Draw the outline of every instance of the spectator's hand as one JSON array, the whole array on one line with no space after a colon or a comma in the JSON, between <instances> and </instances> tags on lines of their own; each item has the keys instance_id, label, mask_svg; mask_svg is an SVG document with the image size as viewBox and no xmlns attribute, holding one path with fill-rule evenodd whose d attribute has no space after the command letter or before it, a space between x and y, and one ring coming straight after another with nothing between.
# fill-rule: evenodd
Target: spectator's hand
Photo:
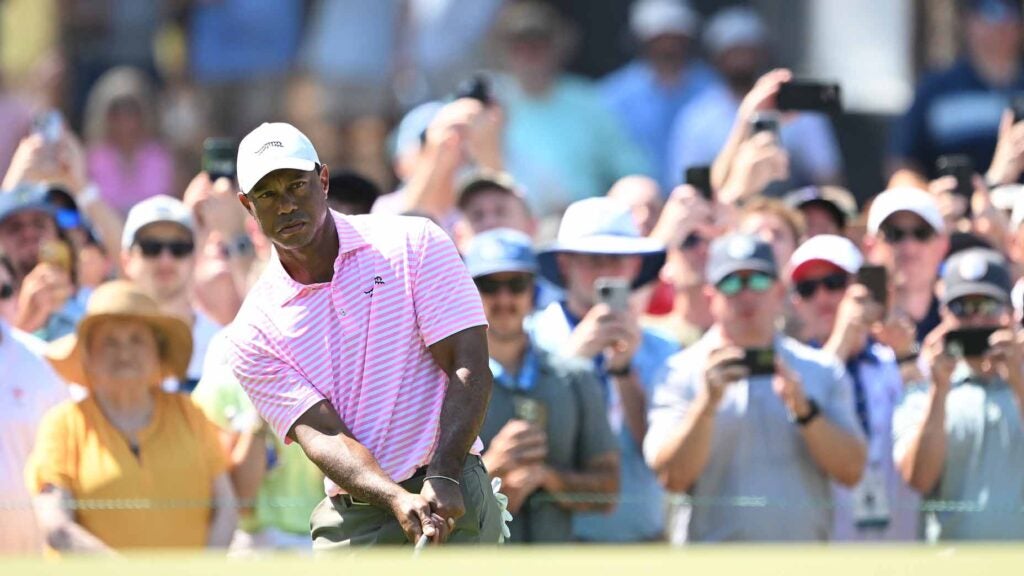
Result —
<instances>
[{"instance_id":1,"label":"spectator's hand","mask_svg":"<svg viewBox=\"0 0 1024 576\"><path fill-rule=\"evenodd\" d=\"M425 534L432 542L439 543L441 537L447 534L447 523L434 515L431 511L431 505L424 496L403 491L400 495L391 502L391 511L399 522L409 542L415 543L419 540L420 536Z\"/></svg>"},{"instance_id":2,"label":"spectator's hand","mask_svg":"<svg viewBox=\"0 0 1024 576\"><path fill-rule=\"evenodd\" d=\"M499 104L493 103L485 107L477 114L472 117L466 135L466 145L469 156L479 167L495 171L500 171L504 169L503 147L505 120L504 111Z\"/></svg>"},{"instance_id":3,"label":"spectator's hand","mask_svg":"<svg viewBox=\"0 0 1024 576\"><path fill-rule=\"evenodd\" d=\"M775 135L767 132L761 132L741 143L733 164L730 168L725 183L719 191L719 201L725 204L734 204L745 198L761 193L768 184L775 181L784 180L789 177L789 157L785 149L780 146Z\"/></svg>"},{"instance_id":4,"label":"spectator's hand","mask_svg":"<svg viewBox=\"0 0 1024 576\"><path fill-rule=\"evenodd\" d=\"M512 470L527 465L532 465L544 461L547 455L547 440L545 431L534 424L520 419L514 419L507 422L491 441L482 458L488 471L494 476L503 477Z\"/></svg>"},{"instance_id":5,"label":"spectator's hand","mask_svg":"<svg viewBox=\"0 0 1024 576\"><path fill-rule=\"evenodd\" d=\"M612 311L605 303L598 303L588 312L573 331L567 344L567 350L570 355L586 358L591 358L606 351L609 368L621 367L631 359L639 342L639 329L635 317L629 312Z\"/></svg>"},{"instance_id":6,"label":"spectator's hand","mask_svg":"<svg viewBox=\"0 0 1024 576\"><path fill-rule=\"evenodd\" d=\"M52 150L46 145L42 136L38 134L31 134L21 140L13 155L2 185L3 189L9 190L21 183L30 182L42 182L47 180L54 171L53 165Z\"/></svg>"},{"instance_id":7,"label":"spectator's hand","mask_svg":"<svg viewBox=\"0 0 1024 576\"><path fill-rule=\"evenodd\" d=\"M1021 347L1024 342L1024 335L1016 326L999 330L990 336L990 349L986 356L987 368L995 371L1010 384L1011 388L1015 390L1024 389L1024 374L1022 374L1022 364L1024 357L1021 352Z\"/></svg>"},{"instance_id":8,"label":"spectator's hand","mask_svg":"<svg viewBox=\"0 0 1024 576\"><path fill-rule=\"evenodd\" d=\"M660 240L669 246L678 246L689 234L703 225L711 225L714 221L714 212L713 203L707 200L692 186L685 184L677 187L673 190L666 202L650 236Z\"/></svg>"},{"instance_id":9,"label":"spectator's hand","mask_svg":"<svg viewBox=\"0 0 1024 576\"><path fill-rule=\"evenodd\" d=\"M432 513L440 517L448 527L452 527L455 521L462 517L465 513L465 506L461 486L448 480L440 478L436 478L424 482L420 495L428 502Z\"/></svg>"},{"instance_id":10,"label":"spectator's hand","mask_svg":"<svg viewBox=\"0 0 1024 576\"><path fill-rule=\"evenodd\" d=\"M508 509L513 515L517 514L528 497L542 487L545 483L550 470L542 464L534 464L517 468L502 476L502 492L508 496Z\"/></svg>"},{"instance_id":11,"label":"spectator's hand","mask_svg":"<svg viewBox=\"0 0 1024 576\"><path fill-rule=\"evenodd\" d=\"M756 113L763 111L776 109L776 96L781 85L791 80L793 76L790 70L781 68L771 70L760 77L749 92L745 95L740 104L737 115L737 121L742 122L748 127Z\"/></svg>"},{"instance_id":12,"label":"spectator's hand","mask_svg":"<svg viewBox=\"0 0 1024 576\"><path fill-rule=\"evenodd\" d=\"M605 364L609 370L623 370L629 367L642 339L642 331L637 316L629 311L613 313L611 320L605 327L612 344L605 351Z\"/></svg>"},{"instance_id":13,"label":"spectator's hand","mask_svg":"<svg viewBox=\"0 0 1024 576\"><path fill-rule=\"evenodd\" d=\"M983 178L975 174L974 181L974 192L971 199L972 214L971 223L974 233L985 238L994 246L1005 246L1009 233L1009 221L1006 215L994 205L991 199L991 194Z\"/></svg>"},{"instance_id":14,"label":"spectator's hand","mask_svg":"<svg viewBox=\"0 0 1024 576\"><path fill-rule=\"evenodd\" d=\"M33 332L42 328L51 315L62 308L69 298L73 297L74 289L69 272L57 266L46 263L40 263L24 278L19 293L15 326L24 332Z\"/></svg>"},{"instance_id":15,"label":"spectator's hand","mask_svg":"<svg viewBox=\"0 0 1024 576\"><path fill-rule=\"evenodd\" d=\"M805 394L800 377L780 359L776 357L775 375L773 379L773 390L787 409L789 413L796 417L801 417L806 415L811 408Z\"/></svg>"},{"instance_id":16,"label":"spectator's hand","mask_svg":"<svg viewBox=\"0 0 1024 576\"><path fill-rule=\"evenodd\" d=\"M907 316L903 314L891 314L889 318L881 322L875 324L872 330L873 335L876 340L892 349L897 357L904 357L913 353L916 337L916 327L913 321Z\"/></svg>"},{"instance_id":17,"label":"spectator's hand","mask_svg":"<svg viewBox=\"0 0 1024 576\"><path fill-rule=\"evenodd\" d=\"M921 353L923 360L928 367L929 376L933 386L940 392L948 392L951 386L951 377L956 364L956 359L945 352L943 338L950 328L948 322L942 322L926 336L922 345Z\"/></svg>"},{"instance_id":18,"label":"spectator's hand","mask_svg":"<svg viewBox=\"0 0 1024 576\"><path fill-rule=\"evenodd\" d=\"M947 227L955 229L957 221L966 214L968 203L964 197L954 193L957 185L956 176L943 176L928 183L928 190L934 197Z\"/></svg>"},{"instance_id":19,"label":"spectator's hand","mask_svg":"<svg viewBox=\"0 0 1024 576\"><path fill-rule=\"evenodd\" d=\"M727 387L731 384L745 378L749 375L749 370L740 364L744 357L744 349L733 346L715 349L709 355L703 376L703 390L710 408L717 407L721 400Z\"/></svg>"},{"instance_id":20,"label":"spectator's hand","mask_svg":"<svg viewBox=\"0 0 1024 576\"><path fill-rule=\"evenodd\" d=\"M70 131L66 129L62 133L61 139L56 145L57 171L53 179L54 182L61 185L71 193L76 194L85 188L88 183L88 170L86 153L80 140Z\"/></svg>"},{"instance_id":21,"label":"spectator's hand","mask_svg":"<svg viewBox=\"0 0 1024 576\"><path fill-rule=\"evenodd\" d=\"M469 98L462 98L443 107L429 125L426 133L425 156L432 159L437 168L453 172L468 160L474 160L471 144L476 143L486 148L485 140L495 136L487 133L497 129L495 118L489 121L479 118L486 113L484 106L479 101ZM482 149L478 151L485 154L486 150ZM473 134L475 125L475 137Z\"/></svg>"},{"instance_id":22,"label":"spectator's hand","mask_svg":"<svg viewBox=\"0 0 1024 576\"><path fill-rule=\"evenodd\" d=\"M860 284L853 284L847 290L838 308L834 325L833 331L825 347L838 357L844 362L863 349L866 345L873 323L881 319L882 313L882 307L872 299L868 289Z\"/></svg>"},{"instance_id":23,"label":"spectator's hand","mask_svg":"<svg viewBox=\"0 0 1024 576\"><path fill-rule=\"evenodd\" d=\"M1013 123L1013 110L1008 109L1003 112L1000 124L997 145L993 158L987 173L987 180L994 184L1010 184L1016 182L1024 169L1024 122Z\"/></svg>"}]
</instances>

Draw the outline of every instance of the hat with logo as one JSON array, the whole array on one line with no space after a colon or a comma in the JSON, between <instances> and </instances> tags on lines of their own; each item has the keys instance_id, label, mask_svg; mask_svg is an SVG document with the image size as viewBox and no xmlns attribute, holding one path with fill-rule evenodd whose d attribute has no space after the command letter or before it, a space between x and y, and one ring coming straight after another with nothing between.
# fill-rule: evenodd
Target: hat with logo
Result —
<instances>
[{"instance_id":1,"label":"hat with logo","mask_svg":"<svg viewBox=\"0 0 1024 576\"><path fill-rule=\"evenodd\" d=\"M481 233L472 239L464 254L464 261L470 276L474 278L504 272L518 272L534 274L538 271L537 259L529 236L516 230L505 228L498 228Z\"/></svg>"},{"instance_id":2,"label":"hat with logo","mask_svg":"<svg viewBox=\"0 0 1024 576\"><path fill-rule=\"evenodd\" d=\"M718 11L710 20L703 34L703 42L708 54L716 56L729 49L741 46L759 46L765 43L767 39L767 32L764 24L758 13L750 7L736 6Z\"/></svg>"},{"instance_id":3,"label":"hat with logo","mask_svg":"<svg viewBox=\"0 0 1024 576\"><path fill-rule=\"evenodd\" d=\"M635 36L644 42L665 34L676 34L691 37L695 36L699 22L699 17L686 1L680 0L639 0L632 5L630 13L630 26Z\"/></svg>"},{"instance_id":4,"label":"hat with logo","mask_svg":"<svg viewBox=\"0 0 1024 576\"><path fill-rule=\"evenodd\" d=\"M641 256L643 260L640 271L633 282L633 287L642 286L657 278L666 258L665 246L658 240L641 235L628 205L606 197L595 197L574 202L565 210L555 242L538 254L540 272L547 279L559 287L565 288L565 280L558 266L557 253L597 254L625 256L636 255Z\"/></svg>"},{"instance_id":5,"label":"hat with logo","mask_svg":"<svg viewBox=\"0 0 1024 576\"><path fill-rule=\"evenodd\" d=\"M788 192L783 199L785 203L791 207L799 210L812 205L818 205L829 211L839 228L843 228L857 215L857 204L852 195L845 189L834 186L808 186Z\"/></svg>"},{"instance_id":6,"label":"hat with logo","mask_svg":"<svg viewBox=\"0 0 1024 576\"><path fill-rule=\"evenodd\" d=\"M960 297L971 295L980 295L989 296L1005 303L1009 303L1012 283L1006 261L999 252L983 248L972 248L957 253L949 258L943 266L942 283L942 303L946 304Z\"/></svg>"},{"instance_id":7,"label":"hat with logo","mask_svg":"<svg viewBox=\"0 0 1024 576\"><path fill-rule=\"evenodd\" d=\"M320 163L317 153L309 139L295 127L287 123L263 123L244 137L238 146L237 175L240 189L244 193L248 194L262 178L271 172L282 169L291 169L303 171L311 171Z\"/></svg>"},{"instance_id":8,"label":"hat with logo","mask_svg":"<svg viewBox=\"0 0 1024 576\"><path fill-rule=\"evenodd\" d=\"M121 241L123 250L129 250L136 241L136 236L142 228L151 224L163 222L168 222L180 225L194 235L195 231L194 221L191 212L181 200L165 195L156 195L136 204L129 212L126 218Z\"/></svg>"},{"instance_id":9,"label":"hat with logo","mask_svg":"<svg viewBox=\"0 0 1024 576\"><path fill-rule=\"evenodd\" d=\"M13 215L31 211L44 212L52 216L56 215L58 207L49 200L50 189L47 185L23 183L8 191L0 191L0 223Z\"/></svg>"},{"instance_id":10,"label":"hat with logo","mask_svg":"<svg viewBox=\"0 0 1024 576\"><path fill-rule=\"evenodd\" d=\"M869 210L867 224L867 231L871 234L876 234L887 219L895 213L903 211L914 213L920 217L937 232L943 232L945 228L943 217L933 196L926 191L911 187L898 187L884 191L875 198Z\"/></svg>"},{"instance_id":11,"label":"hat with logo","mask_svg":"<svg viewBox=\"0 0 1024 576\"><path fill-rule=\"evenodd\" d=\"M790 273L790 279L795 280L800 278L810 264L817 262L824 262L832 265L850 274L856 274L863 263L863 258L860 252L850 240L844 237L835 235L822 234L813 237L805 241L794 251L789 261Z\"/></svg>"},{"instance_id":12,"label":"hat with logo","mask_svg":"<svg viewBox=\"0 0 1024 576\"><path fill-rule=\"evenodd\" d=\"M726 277L734 273L744 271L753 271L762 272L777 278L779 273L771 245L756 237L742 234L730 234L716 239L710 244L706 269L707 282L712 285L717 284Z\"/></svg>"}]
</instances>

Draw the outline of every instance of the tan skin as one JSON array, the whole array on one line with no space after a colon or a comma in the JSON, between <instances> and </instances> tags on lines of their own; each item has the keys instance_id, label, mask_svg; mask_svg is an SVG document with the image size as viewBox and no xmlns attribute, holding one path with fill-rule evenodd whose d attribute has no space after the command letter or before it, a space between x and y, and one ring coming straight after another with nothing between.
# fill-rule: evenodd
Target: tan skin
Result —
<instances>
[{"instance_id":1,"label":"tan skin","mask_svg":"<svg viewBox=\"0 0 1024 576\"><path fill-rule=\"evenodd\" d=\"M426 481L420 494L409 493L386 474L369 450L358 442L329 402L323 401L312 407L298 419L288 434L332 481L352 495L394 514L409 540L415 542L424 534L436 544L446 541L457 520L466 512L460 487L444 479ZM319 173L285 169L272 172L259 181L249 194L239 193L238 199L276 248L283 267L293 279L304 284L330 282L340 245L337 230L327 206L329 176L328 167L323 165ZM432 357L450 378L440 417L441 426L434 454L427 468L427 474L460 479L465 458L479 432L490 396L491 383L485 327L465 329L429 347Z\"/></svg>"},{"instance_id":2,"label":"tan skin","mask_svg":"<svg viewBox=\"0 0 1024 576\"><path fill-rule=\"evenodd\" d=\"M137 232L134 245L121 253L121 263L126 277L134 282L160 305L163 312L176 316L190 324L194 323L195 315L189 291L192 281L195 262L195 252L181 257L175 257L166 247L155 257L147 257L141 252L140 244L148 241L164 243L173 242L181 242L194 243L193 234L187 229L175 223L169 222L156 222L143 227Z\"/></svg>"}]
</instances>

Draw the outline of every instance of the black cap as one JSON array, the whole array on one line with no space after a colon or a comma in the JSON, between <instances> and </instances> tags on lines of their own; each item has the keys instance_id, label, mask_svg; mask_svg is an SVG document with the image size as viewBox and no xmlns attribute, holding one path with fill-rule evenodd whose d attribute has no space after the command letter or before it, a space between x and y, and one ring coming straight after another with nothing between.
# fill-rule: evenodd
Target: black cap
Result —
<instances>
[{"instance_id":1,"label":"black cap","mask_svg":"<svg viewBox=\"0 0 1024 576\"><path fill-rule=\"evenodd\" d=\"M946 304L960 297L972 295L990 296L1004 303L1009 303L1012 283L1006 261L1000 253L982 248L971 248L959 252L950 257L944 264L942 278L944 288L941 303Z\"/></svg>"},{"instance_id":2,"label":"black cap","mask_svg":"<svg viewBox=\"0 0 1024 576\"><path fill-rule=\"evenodd\" d=\"M765 273L774 277L778 276L777 266L771 245L753 236L738 234L732 234L715 239L710 245L706 273L708 283L713 285L718 283L727 276L733 273L743 271L756 271Z\"/></svg>"}]
</instances>

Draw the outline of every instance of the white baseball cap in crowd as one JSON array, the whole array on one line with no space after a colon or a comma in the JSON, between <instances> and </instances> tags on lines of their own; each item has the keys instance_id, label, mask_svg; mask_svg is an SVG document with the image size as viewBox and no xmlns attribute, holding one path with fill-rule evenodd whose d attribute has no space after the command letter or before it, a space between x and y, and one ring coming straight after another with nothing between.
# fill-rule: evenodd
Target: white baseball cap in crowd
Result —
<instances>
[{"instance_id":1,"label":"white baseball cap in crowd","mask_svg":"<svg viewBox=\"0 0 1024 576\"><path fill-rule=\"evenodd\" d=\"M742 46L759 46L767 42L767 31L762 19L753 8L737 6L720 10L712 17L704 31L703 40L705 48L710 55L715 56L731 48Z\"/></svg>"},{"instance_id":2,"label":"white baseball cap in crowd","mask_svg":"<svg viewBox=\"0 0 1024 576\"><path fill-rule=\"evenodd\" d=\"M877 234L883 223L896 212L905 211L913 213L919 216L937 232L943 232L945 228L944 221L934 197L926 191L911 187L897 187L885 191L878 195L871 204L867 221L867 231L871 234Z\"/></svg>"},{"instance_id":3,"label":"white baseball cap in crowd","mask_svg":"<svg viewBox=\"0 0 1024 576\"><path fill-rule=\"evenodd\" d=\"M271 172L281 169L292 169L311 172L320 162L317 153L310 140L298 129L287 123L263 123L244 137L238 146L237 173L240 190L244 193L249 193L259 180Z\"/></svg>"},{"instance_id":4,"label":"white baseball cap in crowd","mask_svg":"<svg viewBox=\"0 0 1024 576\"><path fill-rule=\"evenodd\" d=\"M130 249L135 242L137 233L144 227L151 224L163 222L168 222L180 225L194 235L195 231L194 221L190 210L182 201L167 195L156 195L136 204L128 213L124 225L121 243L124 250Z\"/></svg>"},{"instance_id":5,"label":"white baseball cap in crowd","mask_svg":"<svg viewBox=\"0 0 1024 576\"><path fill-rule=\"evenodd\" d=\"M809 264L816 262L826 262L835 266L850 274L856 274L863 263L863 257L853 242L844 237L835 235L822 234L813 237L802 243L793 253L789 262L789 275L791 280L797 280Z\"/></svg>"},{"instance_id":6,"label":"white baseball cap in crowd","mask_svg":"<svg viewBox=\"0 0 1024 576\"><path fill-rule=\"evenodd\" d=\"M630 26L634 35L642 41L647 41L664 34L676 34L691 37L695 36L699 22L699 17L686 0L639 0L632 5L630 13Z\"/></svg>"}]
</instances>

